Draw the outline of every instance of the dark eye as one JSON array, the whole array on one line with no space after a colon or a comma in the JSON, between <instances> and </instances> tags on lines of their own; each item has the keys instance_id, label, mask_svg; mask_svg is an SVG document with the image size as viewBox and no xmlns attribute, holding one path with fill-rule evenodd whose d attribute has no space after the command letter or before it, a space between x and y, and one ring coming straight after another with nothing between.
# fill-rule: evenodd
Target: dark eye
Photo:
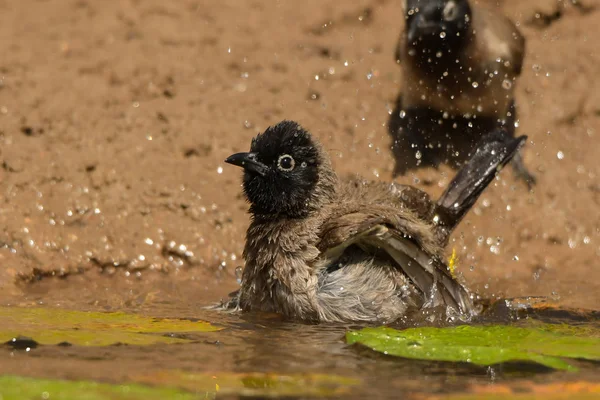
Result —
<instances>
[{"instance_id":1,"label":"dark eye","mask_svg":"<svg viewBox=\"0 0 600 400\"><path fill-rule=\"evenodd\" d=\"M458 10L458 8L455 2L456 1L449 1L445 6L443 10L443 16L444 20L448 21L453 20L457 18Z\"/></svg>"},{"instance_id":2,"label":"dark eye","mask_svg":"<svg viewBox=\"0 0 600 400\"><path fill-rule=\"evenodd\" d=\"M290 171L294 169L295 165L295 161L292 156L285 154L279 157L277 166L279 170L286 171Z\"/></svg>"}]
</instances>

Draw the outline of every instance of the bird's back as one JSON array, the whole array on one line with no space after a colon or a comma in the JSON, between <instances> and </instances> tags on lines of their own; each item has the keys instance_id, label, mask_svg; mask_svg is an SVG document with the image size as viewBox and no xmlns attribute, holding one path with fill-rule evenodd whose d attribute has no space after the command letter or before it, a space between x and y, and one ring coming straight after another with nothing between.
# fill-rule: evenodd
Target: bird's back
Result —
<instances>
[{"instance_id":1,"label":"bird's back","mask_svg":"<svg viewBox=\"0 0 600 400\"><path fill-rule=\"evenodd\" d=\"M352 179L341 183L338 192L337 201L323 210L325 216L319 235L320 241L317 247L322 251L313 268L318 277L317 298L319 319L325 321L393 321L406 314L407 310L420 308L425 302L423 295L390 255L383 249L369 243L361 233L387 225L391 231L398 232L415 241L433 257L440 257L443 252L434 235L432 227L423 216L428 215L434 205L425 193L408 186Z\"/></svg>"}]
</instances>

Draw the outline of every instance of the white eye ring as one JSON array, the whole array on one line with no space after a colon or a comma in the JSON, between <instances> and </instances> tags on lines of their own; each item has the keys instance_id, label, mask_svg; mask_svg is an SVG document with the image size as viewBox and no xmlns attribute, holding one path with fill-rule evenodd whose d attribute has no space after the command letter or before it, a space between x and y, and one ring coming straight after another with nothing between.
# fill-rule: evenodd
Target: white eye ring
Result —
<instances>
[{"instance_id":1,"label":"white eye ring","mask_svg":"<svg viewBox=\"0 0 600 400\"><path fill-rule=\"evenodd\" d=\"M455 2L456 1L449 1L445 6L443 10L443 16L444 20L448 21L453 20L457 17L458 8Z\"/></svg>"},{"instance_id":2,"label":"white eye ring","mask_svg":"<svg viewBox=\"0 0 600 400\"><path fill-rule=\"evenodd\" d=\"M282 171L288 172L294 169L295 165L295 161L293 157L287 154L282 154L278 159L277 168ZM281 163L285 161L283 160L288 160L289 158L289 166L287 165L285 166Z\"/></svg>"}]
</instances>

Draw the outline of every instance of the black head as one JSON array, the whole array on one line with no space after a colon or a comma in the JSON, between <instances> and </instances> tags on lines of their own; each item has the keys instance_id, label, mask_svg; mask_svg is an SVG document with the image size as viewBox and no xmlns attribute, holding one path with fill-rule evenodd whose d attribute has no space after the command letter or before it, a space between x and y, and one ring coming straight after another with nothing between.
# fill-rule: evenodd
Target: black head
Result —
<instances>
[{"instance_id":1,"label":"black head","mask_svg":"<svg viewBox=\"0 0 600 400\"><path fill-rule=\"evenodd\" d=\"M292 121L283 121L278 124L270 127L263 133L258 135L252 140L250 152L246 153L237 153L227 158L225 162L244 168L243 188L247 199L251 204L251 212L255 215L283 215L294 218L304 216L320 203L315 197L322 176L320 168L330 168L328 164L323 166L324 158L319 145L314 142L310 134L297 123Z\"/></svg>"},{"instance_id":2,"label":"black head","mask_svg":"<svg viewBox=\"0 0 600 400\"><path fill-rule=\"evenodd\" d=\"M469 39L469 30L472 14L468 0L406 0L406 8L405 12L406 22L406 39L410 54L429 63L443 62L439 59L451 57L455 59L457 54Z\"/></svg>"}]
</instances>

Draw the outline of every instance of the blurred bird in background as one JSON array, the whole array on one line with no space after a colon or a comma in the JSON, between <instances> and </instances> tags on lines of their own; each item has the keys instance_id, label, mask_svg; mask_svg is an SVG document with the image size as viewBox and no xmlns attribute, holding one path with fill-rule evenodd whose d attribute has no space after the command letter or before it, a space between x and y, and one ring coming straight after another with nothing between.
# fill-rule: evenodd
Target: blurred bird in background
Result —
<instances>
[{"instance_id":1,"label":"blurred bird in background","mask_svg":"<svg viewBox=\"0 0 600 400\"><path fill-rule=\"evenodd\" d=\"M250 205L251 223L247 232L244 253L245 267L242 275L241 288L220 308L275 312L291 319L332 322L351 321L394 321L409 312L426 308L441 308L447 313L468 318L477 313L471 295L449 270L442 257L450 234L495 176L501 167L511 160L526 138L513 139L499 129L485 137L481 144L451 182L439 200L433 203L425 192L410 186L354 179L347 181L338 180L327 154L309 133L294 121L283 121L253 139L250 152L233 154L224 161L243 168L243 190Z\"/></svg>"},{"instance_id":2,"label":"blurred bird in background","mask_svg":"<svg viewBox=\"0 0 600 400\"><path fill-rule=\"evenodd\" d=\"M415 168L445 164L457 169L471 156L481 138L501 127L508 137L515 137L516 111L514 93L516 80L521 72L525 50L525 40L515 25L506 17L474 0L406 0L404 5L406 24L397 46L396 58L403 70L401 91L388 125L393 142L392 147L395 159L394 176L403 175ZM517 153L512 164L518 177L526 181L530 188L535 182L535 178L525 166L522 157Z\"/></svg>"}]
</instances>

